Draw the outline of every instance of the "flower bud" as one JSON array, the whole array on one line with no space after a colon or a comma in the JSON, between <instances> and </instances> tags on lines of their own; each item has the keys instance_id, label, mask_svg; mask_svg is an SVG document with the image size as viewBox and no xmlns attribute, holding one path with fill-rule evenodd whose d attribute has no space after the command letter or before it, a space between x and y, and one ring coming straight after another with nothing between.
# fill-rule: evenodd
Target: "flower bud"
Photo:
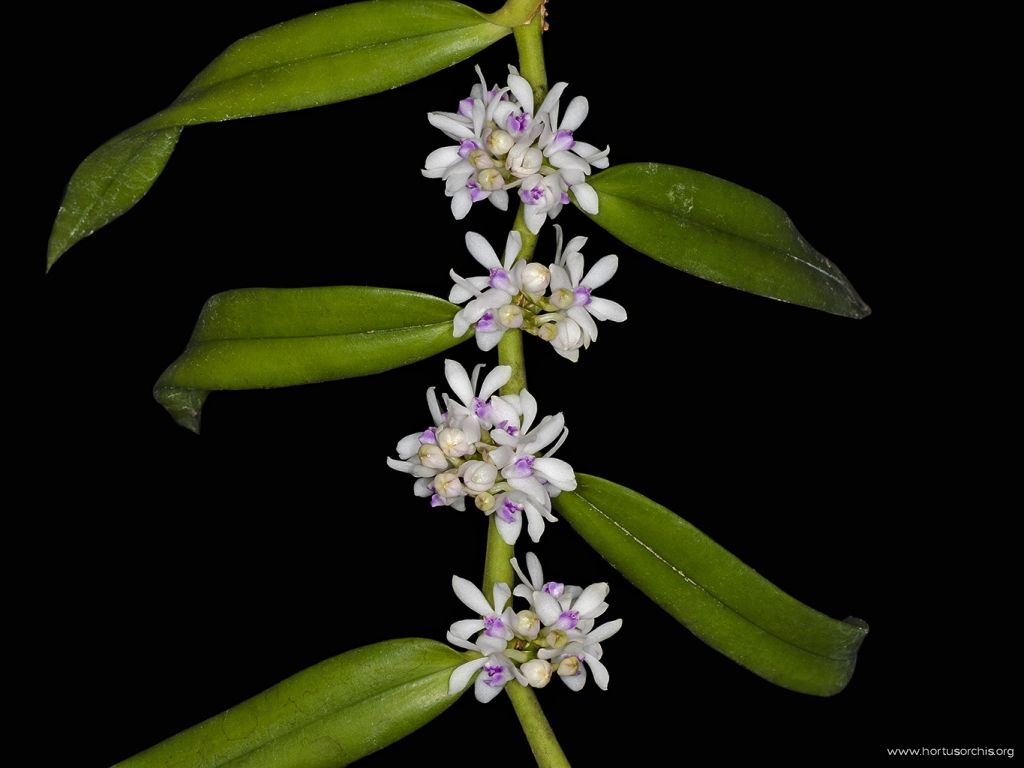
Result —
<instances>
[{"instance_id":1,"label":"flower bud","mask_svg":"<svg viewBox=\"0 0 1024 768\"><path fill-rule=\"evenodd\" d=\"M523 324L524 319L522 309L516 305L508 304L499 308L498 313L498 320L501 325L506 328L520 328Z\"/></svg>"},{"instance_id":2,"label":"flower bud","mask_svg":"<svg viewBox=\"0 0 1024 768\"><path fill-rule=\"evenodd\" d=\"M529 263L522 268L521 277L521 283L523 291L528 294L535 296L542 295L546 290L550 282L551 275L549 269L543 265L538 263Z\"/></svg>"},{"instance_id":3,"label":"flower bud","mask_svg":"<svg viewBox=\"0 0 1024 768\"><path fill-rule=\"evenodd\" d=\"M461 429L448 427L443 429L438 432L437 437L438 443L441 450L446 456L459 458L472 452L472 447L469 443L464 432Z\"/></svg>"},{"instance_id":4,"label":"flower bud","mask_svg":"<svg viewBox=\"0 0 1024 768\"><path fill-rule=\"evenodd\" d=\"M477 495L474 500L475 505L481 512L488 513L493 511L496 505L496 498L490 493L485 491Z\"/></svg>"},{"instance_id":5,"label":"flower bud","mask_svg":"<svg viewBox=\"0 0 1024 768\"><path fill-rule=\"evenodd\" d=\"M567 309L573 305L575 301L575 296L574 292L568 289L563 288L553 292L550 298L551 303L560 309Z\"/></svg>"},{"instance_id":6,"label":"flower bud","mask_svg":"<svg viewBox=\"0 0 1024 768\"><path fill-rule=\"evenodd\" d=\"M547 660L539 659L534 659L522 665L520 669L530 686L537 688L543 688L550 682L552 671L551 665Z\"/></svg>"},{"instance_id":7,"label":"flower bud","mask_svg":"<svg viewBox=\"0 0 1024 768\"><path fill-rule=\"evenodd\" d=\"M557 335L557 327L555 323L549 322L540 327L537 334L540 339L547 342L553 342Z\"/></svg>"},{"instance_id":8,"label":"flower bud","mask_svg":"<svg viewBox=\"0 0 1024 768\"><path fill-rule=\"evenodd\" d=\"M491 489L497 478L497 469L494 465L481 461L469 461L461 469L463 482L470 491L481 493Z\"/></svg>"},{"instance_id":9,"label":"flower bud","mask_svg":"<svg viewBox=\"0 0 1024 768\"><path fill-rule=\"evenodd\" d=\"M508 132L498 129L491 132L486 140L486 146L494 156L502 156L507 154L515 144L515 139Z\"/></svg>"},{"instance_id":10,"label":"flower bud","mask_svg":"<svg viewBox=\"0 0 1024 768\"><path fill-rule=\"evenodd\" d=\"M443 470L448 467L448 461L442 450L437 445L429 444L424 444L419 449L418 454L421 464L424 466L432 469Z\"/></svg>"},{"instance_id":11,"label":"flower bud","mask_svg":"<svg viewBox=\"0 0 1024 768\"><path fill-rule=\"evenodd\" d=\"M477 177L481 189L488 191L496 191L504 188L505 181L499 170L495 168L487 168L480 171Z\"/></svg>"},{"instance_id":12,"label":"flower bud","mask_svg":"<svg viewBox=\"0 0 1024 768\"><path fill-rule=\"evenodd\" d=\"M565 351L570 351L579 348L584 345L584 335L580 326L573 320L566 318L556 322L557 328L557 334L552 344L555 348Z\"/></svg>"},{"instance_id":13,"label":"flower bud","mask_svg":"<svg viewBox=\"0 0 1024 768\"><path fill-rule=\"evenodd\" d=\"M516 143L508 153L505 164L506 168L517 178L526 178L537 174L540 170L543 163L543 156L540 150L522 143Z\"/></svg>"},{"instance_id":14,"label":"flower bud","mask_svg":"<svg viewBox=\"0 0 1024 768\"><path fill-rule=\"evenodd\" d=\"M557 674L564 677L569 677L577 675L580 671L581 663L577 656L568 656L560 661L557 666Z\"/></svg>"},{"instance_id":15,"label":"flower bud","mask_svg":"<svg viewBox=\"0 0 1024 768\"><path fill-rule=\"evenodd\" d=\"M564 648L568 644L569 640L567 633L562 630L549 628L540 639L539 643L551 648L558 649Z\"/></svg>"},{"instance_id":16,"label":"flower bud","mask_svg":"<svg viewBox=\"0 0 1024 768\"><path fill-rule=\"evenodd\" d=\"M475 149L469 153L467 159L474 168L481 170L494 167L494 163L493 159L489 153L482 149Z\"/></svg>"},{"instance_id":17,"label":"flower bud","mask_svg":"<svg viewBox=\"0 0 1024 768\"><path fill-rule=\"evenodd\" d=\"M513 631L519 636L531 640L536 638L539 632L541 625L538 615L534 612L530 610L522 610L516 616L516 620L513 626Z\"/></svg>"},{"instance_id":18,"label":"flower bud","mask_svg":"<svg viewBox=\"0 0 1024 768\"><path fill-rule=\"evenodd\" d=\"M434 479L434 485L435 491L442 499L451 500L465 495L465 491L463 486L458 477L457 473L453 471L449 471L437 475Z\"/></svg>"}]
</instances>

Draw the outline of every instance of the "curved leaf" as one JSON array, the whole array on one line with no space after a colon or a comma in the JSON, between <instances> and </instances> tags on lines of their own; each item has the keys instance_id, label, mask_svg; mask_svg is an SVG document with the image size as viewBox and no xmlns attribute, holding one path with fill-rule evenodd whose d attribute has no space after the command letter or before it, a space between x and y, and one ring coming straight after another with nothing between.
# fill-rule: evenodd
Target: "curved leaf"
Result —
<instances>
[{"instance_id":1,"label":"curved leaf","mask_svg":"<svg viewBox=\"0 0 1024 768\"><path fill-rule=\"evenodd\" d=\"M205 304L185 352L162 374L154 389L154 396L181 425L198 432L202 405L210 391L282 387L369 375L407 365L446 350L471 336L453 337L452 318L459 307L435 297L403 290L346 286L338 287L287 289L241 289L215 295Z\"/></svg>"},{"instance_id":2,"label":"curved leaf","mask_svg":"<svg viewBox=\"0 0 1024 768\"><path fill-rule=\"evenodd\" d=\"M809 245L801 236L786 213L768 199L742 187L704 173L670 165L651 163L620 164L593 176L589 183L599 192L600 210L591 219L629 246L661 262L705 279L752 293L853 318L865 318L871 311L837 267Z\"/></svg>"},{"instance_id":3,"label":"curved leaf","mask_svg":"<svg viewBox=\"0 0 1024 768\"><path fill-rule=\"evenodd\" d=\"M426 76L465 59L511 32L510 28L495 24L473 9L450 0L374 0L349 4L295 19L250 35L232 45L196 78L170 107L102 145L80 165L73 175L55 221L48 248L48 268L71 246L127 211L143 197L159 175L174 149L182 126L303 109L337 102L384 91Z\"/></svg>"},{"instance_id":4,"label":"curved leaf","mask_svg":"<svg viewBox=\"0 0 1024 768\"><path fill-rule=\"evenodd\" d=\"M382 642L352 650L309 668L242 703L117 764L118 768L338 768L399 740L431 721L457 700L459 695L448 695L448 681L452 670L466 660L460 654L436 641L412 638Z\"/></svg>"},{"instance_id":5,"label":"curved leaf","mask_svg":"<svg viewBox=\"0 0 1024 768\"><path fill-rule=\"evenodd\" d=\"M596 550L634 584L703 641L765 679L792 690L815 695L832 695L844 689L854 670L858 649L867 632L867 625L858 619L834 620L789 596L677 515L632 490L600 478L579 474L576 492L560 494L554 501L559 511Z\"/></svg>"}]
</instances>

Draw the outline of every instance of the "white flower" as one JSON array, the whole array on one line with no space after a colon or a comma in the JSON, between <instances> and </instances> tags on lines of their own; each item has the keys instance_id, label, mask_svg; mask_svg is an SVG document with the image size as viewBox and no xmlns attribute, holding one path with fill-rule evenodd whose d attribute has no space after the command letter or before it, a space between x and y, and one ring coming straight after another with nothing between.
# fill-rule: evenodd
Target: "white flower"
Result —
<instances>
[{"instance_id":1,"label":"white flower","mask_svg":"<svg viewBox=\"0 0 1024 768\"><path fill-rule=\"evenodd\" d=\"M497 366L490 371L478 387L479 374L485 366L481 365L476 366L470 378L464 367L456 361L445 359L445 375L449 385L460 403L454 403L446 398L445 402L450 414L455 413L461 418L474 417L480 426L487 429L493 426L490 407L488 403L489 398L510 380L512 372L511 366L501 365Z\"/></svg>"},{"instance_id":2,"label":"white flower","mask_svg":"<svg viewBox=\"0 0 1024 768\"><path fill-rule=\"evenodd\" d=\"M546 218L554 218L569 200L570 189L581 208L588 213L598 213L598 197L594 188L585 181L594 167L607 168L609 151L576 140L574 134L587 116L590 103L580 95L570 102L564 117L559 121L559 100L568 83L561 82L552 87L540 106L535 109L533 89L514 66L510 66L506 87L488 89L480 68L476 68L480 82L473 86L469 97L461 101L457 112L431 112L427 120L456 143L436 150L428 155L422 172L425 177L443 179L454 217L459 220L466 216L474 203L487 199L503 211L508 207L508 191L521 186L520 196L526 205L526 221L531 232L538 233Z\"/></svg>"},{"instance_id":3,"label":"white flower","mask_svg":"<svg viewBox=\"0 0 1024 768\"><path fill-rule=\"evenodd\" d=\"M514 613L506 607L512 595L510 588L504 583L495 584L492 591L492 602L488 602L481 591L472 582L457 576L453 576L452 585L455 594L464 605L479 614L480 618L458 621L452 624L449 631L455 637L466 639L480 631L494 649L503 650L505 641L511 640L514 636L508 625L514 622ZM501 649L496 645L499 640L501 644Z\"/></svg>"},{"instance_id":4,"label":"white flower","mask_svg":"<svg viewBox=\"0 0 1024 768\"><path fill-rule=\"evenodd\" d=\"M467 248L476 261L489 270L487 275L464 279L451 269L450 275L455 284L449 293L449 301L458 304L469 302L453 318L453 334L460 338L475 323L475 336L479 349L488 351L496 346L508 327L522 326L522 312L502 314L501 309L512 306L513 298L520 293L516 258L522 246L521 236L518 232L510 231L506 241L503 262L499 260L494 250L482 236L474 232L467 232L465 238Z\"/></svg>"},{"instance_id":5,"label":"white flower","mask_svg":"<svg viewBox=\"0 0 1024 768\"><path fill-rule=\"evenodd\" d=\"M462 691L476 672L480 670L474 685L474 693L477 700L482 703L487 703L495 698L509 681L514 679L522 685L526 685L526 679L511 660L503 652L505 645L503 640L501 650L494 650L488 646L476 644L448 633L447 641L458 647L483 654L481 658L472 660L454 668L449 680L449 695L454 695Z\"/></svg>"},{"instance_id":6,"label":"white flower","mask_svg":"<svg viewBox=\"0 0 1024 768\"><path fill-rule=\"evenodd\" d=\"M453 587L462 602L479 614L480 618L454 622L447 634L448 641L457 647L478 653L481 657L456 667L449 680L449 694L462 691L476 673L475 693L478 700L485 702L493 699L508 682L514 679L522 686L545 687L556 673L574 692L583 688L590 672L599 688L608 689L609 673L601 661L603 654L601 643L619 631L623 621L619 619L594 627L594 620L607 609L608 584L593 584L583 590L556 582L544 582L542 567L534 554L526 553L529 576L524 574L514 558L510 561L523 583L517 586L514 595L528 600L533 608L515 612L507 605L512 594L506 584L495 584L491 603L471 582L453 576Z\"/></svg>"},{"instance_id":7,"label":"white flower","mask_svg":"<svg viewBox=\"0 0 1024 768\"><path fill-rule=\"evenodd\" d=\"M623 624L621 618L601 625L585 633L580 632L570 633L571 640L562 648L543 648L538 651L538 658L548 660L554 667L558 675L569 688L575 691L581 690L586 683L587 673L584 664L589 667L594 677L595 684L602 690L607 690L609 679L608 670L601 661L603 650L600 643L617 633Z\"/></svg>"}]
</instances>

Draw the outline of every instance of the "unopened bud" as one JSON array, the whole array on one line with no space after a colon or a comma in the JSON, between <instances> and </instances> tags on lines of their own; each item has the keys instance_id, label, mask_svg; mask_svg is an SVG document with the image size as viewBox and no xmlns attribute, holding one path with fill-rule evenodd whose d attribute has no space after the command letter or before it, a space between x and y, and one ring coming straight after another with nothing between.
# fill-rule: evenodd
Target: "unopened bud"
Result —
<instances>
[{"instance_id":1,"label":"unopened bud","mask_svg":"<svg viewBox=\"0 0 1024 768\"><path fill-rule=\"evenodd\" d=\"M474 168L481 170L494 167L494 163L493 159L489 153L482 149L475 149L467 155L467 159Z\"/></svg>"},{"instance_id":2,"label":"unopened bud","mask_svg":"<svg viewBox=\"0 0 1024 768\"><path fill-rule=\"evenodd\" d=\"M568 289L562 288L552 293L550 300L552 304L561 309L566 309L574 305L575 300L575 296L574 292Z\"/></svg>"},{"instance_id":3,"label":"unopened bud","mask_svg":"<svg viewBox=\"0 0 1024 768\"><path fill-rule=\"evenodd\" d=\"M507 154L515 144L515 140L512 135L503 130L499 129L491 132L491 134L487 137L486 142L487 147L494 156L502 156Z\"/></svg>"},{"instance_id":4,"label":"unopened bud","mask_svg":"<svg viewBox=\"0 0 1024 768\"><path fill-rule=\"evenodd\" d=\"M421 464L426 467L433 469L442 470L448 468L448 461L442 450L437 445L429 444L425 444L420 447L418 454Z\"/></svg>"},{"instance_id":5,"label":"unopened bud","mask_svg":"<svg viewBox=\"0 0 1024 768\"><path fill-rule=\"evenodd\" d=\"M579 674L581 663L577 656L568 656L560 661L557 666L557 674L564 677L570 677Z\"/></svg>"},{"instance_id":6,"label":"unopened bud","mask_svg":"<svg viewBox=\"0 0 1024 768\"><path fill-rule=\"evenodd\" d=\"M475 492L480 492L489 491L494 484L497 478L497 468L492 464L481 461L472 461L466 463L462 468L463 481L467 488Z\"/></svg>"},{"instance_id":7,"label":"unopened bud","mask_svg":"<svg viewBox=\"0 0 1024 768\"><path fill-rule=\"evenodd\" d=\"M487 513L493 511L496 505L496 499L490 492L484 492L477 495L474 500L475 506L481 511Z\"/></svg>"},{"instance_id":8,"label":"unopened bud","mask_svg":"<svg viewBox=\"0 0 1024 768\"><path fill-rule=\"evenodd\" d=\"M463 486L456 473L452 471L439 474L434 478L434 484L435 492L441 497L445 499L454 499L465 495Z\"/></svg>"},{"instance_id":9,"label":"unopened bud","mask_svg":"<svg viewBox=\"0 0 1024 768\"><path fill-rule=\"evenodd\" d=\"M516 620L513 626L513 631L520 636L532 640L536 638L539 632L541 625L538 615L532 611L528 610L522 610L516 616Z\"/></svg>"},{"instance_id":10,"label":"unopened bud","mask_svg":"<svg viewBox=\"0 0 1024 768\"><path fill-rule=\"evenodd\" d=\"M553 341L557 335L557 326L553 323L549 322L540 327L537 334L540 339L547 342Z\"/></svg>"},{"instance_id":11,"label":"unopened bud","mask_svg":"<svg viewBox=\"0 0 1024 768\"><path fill-rule=\"evenodd\" d=\"M523 324L524 319L522 309L515 305L509 304L501 307L498 311L498 320L501 325L506 328L520 328Z\"/></svg>"},{"instance_id":12,"label":"unopened bud","mask_svg":"<svg viewBox=\"0 0 1024 768\"><path fill-rule=\"evenodd\" d=\"M522 268L521 277L521 283L523 291L528 294L535 296L542 295L546 290L550 282L551 275L549 269L543 265L538 263L529 263Z\"/></svg>"},{"instance_id":13,"label":"unopened bud","mask_svg":"<svg viewBox=\"0 0 1024 768\"><path fill-rule=\"evenodd\" d=\"M439 431L437 435L438 445L440 449L446 456L455 457L460 457L470 453L472 449L468 441L464 432L460 429L448 427Z\"/></svg>"},{"instance_id":14,"label":"unopened bud","mask_svg":"<svg viewBox=\"0 0 1024 768\"><path fill-rule=\"evenodd\" d=\"M552 675L552 669L551 665L547 660L539 659L534 659L522 665L520 669L530 686L537 688L543 688L549 683Z\"/></svg>"},{"instance_id":15,"label":"unopened bud","mask_svg":"<svg viewBox=\"0 0 1024 768\"><path fill-rule=\"evenodd\" d=\"M568 644L569 640L567 633L565 631L557 629L549 629L541 639L543 645L551 648L558 649L564 648Z\"/></svg>"},{"instance_id":16,"label":"unopened bud","mask_svg":"<svg viewBox=\"0 0 1024 768\"><path fill-rule=\"evenodd\" d=\"M480 171L477 177L481 189L488 191L496 191L504 188L504 179L499 170L495 168L487 168Z\"/></svg>"}]
</instances>

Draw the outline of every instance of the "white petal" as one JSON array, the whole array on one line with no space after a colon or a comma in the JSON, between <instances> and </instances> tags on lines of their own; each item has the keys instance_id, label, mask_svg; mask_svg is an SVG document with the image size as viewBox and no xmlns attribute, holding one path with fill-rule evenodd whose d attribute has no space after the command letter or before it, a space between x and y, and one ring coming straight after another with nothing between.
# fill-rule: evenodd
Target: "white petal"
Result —
<instances>
[{"instance_id":1,"label":"white petal","mask_svg":"<svg viewBox=\"0 0 1024 768\"><path fill-rule=\"evenodd\" d=\"M426 393L426 397L429 410L433 419L435 426L440 426L443 422L443 420L435 392L435 387L429 387Z\"/></svg>"},{"instance_id":2,"label":"white petal","mask_svg":"<svg viewBox=\"0 0 1024 768\"><path fill-rule=\"evenodd\" d=\"M452 139L475 138L471 127L447 114L438 112L428 113L428 122L433 126L441 130Z\"/></svg>"},{"instance_id":3,"label":"white petal","mask_svg":"<svg viewBox=\"0 0 1024 768\"><path fill-rule=\"evenodd\" d=\"M537 112L537 116L551 112L552 108L556 106L563 92L569 83L566 82L559 82L551 87Z\"/></svg>"},{"instance_id":4,"label":"white petal","mask_svg":"<svg viewBox=\"0 0 1024 768\"><path fill-rule=\"evenodd\" d=\"M543 570L538 557L532 552L528 552L526 555L527 566L530 577L530 582L538 591L542 587L544 582L543 575Z\"/></svg>"},{"instance_id":5,"label":"white petal","mask_svg":"<svg viewBox=\"0 0 1024 768\"><path fill-rule=\"evenodd\" d=\"M552 294L560 290L567 290L572 291L574 287L568 272L564 267L557 264L551 264L550 269L551 277L549 285Z\"/></svg>"},{"instance_id":6,"label":"white petal","mask_svg":"<svg viewBox=\"0 0 1024 768\"><path fill-rule=\"evenodd\" d=\"M516 515L512 521L507 521L499 514L494 516L496 527L503 541L510 546L514 546L521 532L522 526L522 514Z\"/></svg>"},{"instance_id":7,"label":"white petal","mask_svg":"<svg viewBox=\"0 0 1024 768\"><path fill-rule=\"evenodd\" d=\"M509 559L514 571L519 577L522 583L514 590L513 594L519 596L524 596L532 602L532 593L533 589L528 589L529 594L523 595L519 587L529 587L533 585L530 580L523 571L519 565L517 558L514 557ZM527 553L527 558L531 553ZM535 589L539 587L532 587Z\"/></svg>"},{"instance_id":8,"label":"white petal","mask_svg":"<svg viewBox=\"0 0 1024 768\"><path fill-rule=\"evenodd\" d=\"M452 390L459 399L467 408L471 407L474 396L470 378L464 367L457 361L446 359L444 362L446 379Z\"/></svg>"},{"instance_id":9,"label":"white petal","mask_svg":"<svg viewBox=\"0 0 1024 768\"><path fill-rule=\"evenodd\" d=\"M622 625L622 618L605 623L593 630L587 635L587 643L599 643L604 641L618 632Z\"/></svg>"},{"instance_id":10,"label":"white petal","mask_svg":"<svg viewBox=\"0 0 1024 768\"><path fill-rule=\"evenodd\" d=\"M502 582L498 582L493 585L492 590L494 612L499 614L503 612L506 604L511 599L511 590L508 585Z\"/></svg>"},{"instance_id":11,"label":"white petal","mask_svg":"<svg viewBox=\"0 0 1024 768\"><path fill-rule=\"evenodd\" d=\"M511 91L525 112L534 115L534 101L532 88L528 81L520 75L510 74L508 78L508 85Z\"/></svg>"},{"instance_id":12,"label":"white petal","mask_svg":"<svg viewBox=\"0 0 1024 768\"><path fill-rule=\"evenodd\" d=\"M583 656L586 663L590 668L594 678L595 684L602 690L607 690L610 676L606 668L603 663L589 653L584 653Z\"/></svg>"},{"instance_id":13,"label":"white petal","mask_svg":"<svg viewBox=\"0 0 1024 768\"><path fill-rule=\"evenodd\" d=\"M579 356L579 349L564 350L553 346L553 348L557 354L574 363L578 362Z\"/></svg>"},{"instance_id":14,"label":"white petal","mask_svg":"<svg viewBox=\"0 0 1024 768\"><path fill-rule=\"evenodd\" d=\"M449 631L446 636L449 643L457 647L472 651L479 652L479 649L476 644L468 640L455 636Z\"/></svg>"},{"instance_id":15,"label":"white petal","mask_svg":"<svg viewBox=\"0 0 1024 768\"><path fill-rule=\"evenodd\" d=\"M584 259L581 253L577 250L567 249L563 259L573 287L579 286L583 276L584 264Z\"/></svg>"},{"instance_id":16,"label":"white petal","mask_svg":"<svg viewBox=\"0 0 1024 768\"><path fill-rule=\"evenodd\" d=\"M592 158L602 152L597 147L584 141L576 141L573 150L575 153L587 160L593 164Z\"/></svg>"},{"instance_id":17,"label":"white petal","mask_svg":"<svg viewBox=\"0 0 1024 768\"><path fill-rule=\"evenodd\" d=\"M511 378L512 370L510 366L500 365L492 369L487 375L479 391L479 398L485 401L501 387Z\"/></svg>"},{"instance_id":18,"label":"white petal","mask_svg":"<svg viewBox=\"0 0 1024 768\"><path fill-rule=\"evenodd\" d=\"M567 108L559 126L559 130L571 130L575 131L583 123L587 116L589 111L589 103L585 96L580 95L572 99Z\"/></svg>"},{"instance_id":19,"label":"white petal","mask_svg":"<svg viewBox=\"0 0 1024 768\"><path fill-rule=\"evenodd\" d=\"M455 220L462 220L467 216L472 207L472 201L471 196L468 190L462 189L452 195L451 206L451 211Z\"/></svg>"},{"instance_id":20,"label":"white petal","mask_svg":"<svg viewBox=\"0 0 1024 768\"><path fill-rule=\"evenodd\" d=\"M577 674L570 676L559 676L564 683L572 690L578 692L584 687L587 680L587 673L585 667L581 666Z\"/></svg>"},{"instance_id":21,"label":"white petal","mask_svg":"<svg viewBox=\"0 0 1024 768\"><path fill-rule=\"evenodd\" d=\"M483 621L479 619L469 619L457 621L450 626L449 631L453 636L463 639L468 639L475 633L483 629L485 625Z\"/></svg>"},{"instance_id":22,"label":"white petal","mask_svg":"<svg viewBox=\"0 0 1024 768\"><path fill-rule=\"evenodd\" d=\"M438 474L437 470L426 467L418 463L413 463L405 461L399 461L388 457L387 462L388 466L395 470L411 474L416 477L422 478L433 477Z\"/></svg>"},{"instance_id":23,"label":"white petal","mask_svg":"<svg viewBox=\"0 0 1024 768\"><path fill-rule=\"evenodd\" d=\"M540 475L553 485L564 491L570 491L575 489L577 485L576 479L572 467L566 462L557 458L537 458L534 464L534 473Z\"/></svg>"},{"instance_id":24,"label":"white petal","mask_svg":"<svg viewBox=\"0 0 1024 768\"><path fill-rule=\"evenodd\" d=\"M459 154L459 147L448 145L435 150L428 155L425 161L425 169L430 170L436 170L445 169L458 162L462 159Z\"/></svg>"},{"instance_id":25,"label":"white petal","mask_svg":"<svg viewBox=\"0 0 1024 768\"><path fill-rule=\"evenodd\" d=\"M561 607L555 598L545 592L537 590L533 596L534 610L541 619L544 624L548 626L555 624L558 620L562 612Z\"/></svg>"},{"instance_id":26,"label":"white petal","mask_svg":"<svg viewBox=\"0 0 1024 768\"><path fill-rule=\"evenodd\" d=\"M482 235L471 231L466 233L465 238L466 247L475 260L487 269L498 268L502 266L493 248Z\"/></svg>"},{"instance_id":27,"label":"white petal","mask_svg":"<svg viewBox=\"0 0 1024 768\"><path fill-rule=\"evenodd\" d=\"M569 308L567 315L577 323L581 328L586 337L591 341L598 339L598 328L593 317L584 306L577 305ZM584 341L585 347L588 341Z\"/></svg>"},{"instance_id":28,"label":"white petal","mask_svg":"<svg viewBox=\"0 0 1024 768\"><path fill-rule=\"evenodd\" d=\"M537 543L543 534L545 526L544 519L541 514L533 504L525 504L524 509L528 522L528 533L532 541Z\"/></svg>"},{"instance_id":29,"label":"white petal","mask_svg":"<svg viewBox=\"0 0 1024 768\"><path fill-rule=\"evenodd\" d=\"M624 322L627 318L627 314L625 308L620 304L616 302L598 297L591 297L591 301L586 307L587 311L599 320L607 320L615 322Z\"/></svg>"},{"instance_id":30,"label":"white petal","mask_svg":"<svg viewBox=\"0 0 1024 768\"><path fill-rule=\"evenodd\" d=\"M586 182L587 173L577 168L569 168L567 167L560 170L558 174L567 187L571 187L575 185Z\"/></svg>"},{"instance_id":31,"label":"white petal","mask_svg":"<svg viewBox=\"0 0 1024 768\"><path fill-rule=\"evenodd\" d=\"M478 614L482 616L492 613L492 609L484 596L478 587L466 579L457 576L453 576L452 581L452 586L455 593L462 603Z\"/></svg>"},{"instance_id":32,"label":"white petal","mask_svg":"<svg viewBox=\"0 0 1024 768\"><path fill-rule=\"evenodd\" d=\"M491 686L486 683L487 678L486 673L481 672L477 678L474 687L474 693L477 700L482 703L488 703L502 692L504 685L500 686Z\"/></svg>"},{"instance_id":33,"label":"white petal","mask_svg":"<svg viewBox=\"0 0 1024 768\"><path fill-rule=\"evenodd\" d=\"M521 209L524 213L524 219L528 229L533 235L538 235L546 219L546 214L541 206L533 205L526 205Z\"/></svg>"},{"instance_id":34,"label":"white petal","mask_svg":"<svg viewBox=\"0 0 1024 768\"><path fill-rule=\"evenodd\" d=\"M495 653L499 653L505 650L507 646L505 639L498 637L493 637L483 634L475 640L479 648L484 652L488 654Z\"/></svg>"},{"instance_id":35,"label":"white petal","mask_svg":"<svg viewBox=\"0 0 1024 768\"><path fill-rule=\"evenodd\" d=\"M508 235L506 242L504 253L504 261L503 265L506 270L510 270L514 262L522 247L522 241L521 234L517 231L511 230Z\"/></svg>"},{"instance_id":36,"label":"white petal","mask_svg":"<svg viewBox=\"0 0 1024 768\"><path fill-rule=\"evenodd\" d=\"M493 418L493 423L500 426L504 423L514 426L518 425L520 420L519 415L505 399L504 397L495 396L490 399L490 407ZM494 460L496 464L498 460Z\"/></svg>"},{"instance_id":37,"label":"white petal","mask_svg":"<svg viewBox=\"0 0 1024 768\"><path fill-rule=\"evenodd\" d=\"M560 151L553 154L550 159L552 165L557 168L562 169L572 169L583 174L589 174L591 170L590 164L585 160L573 153L568 151Z\"/></svg>"},{"instance_id":38,"label":"white petal","mask_svg":"<svg viewBox=\"0 0 1024 768\"><path fill-rule=\"evenodd\" d=\"M449 301L460 304L478 295L487 288L489 282L489 278L485 276L476 276L468 278L463 278L451 270L450 275L455 283L449 294Z\"/></svg>"},{"instance_id":39,"label":"white petal","mask_svg":"<svg viewBox=\"0 0 1024 768\"><path fill-rule=\"evenodd\" d=\"M489 455L493 463L500 468L505 466L512 460L513 452L512 448L509 446L502 446L489 452Z\"/></svg>"},{"instance_id":40,"label":"white petal","mask_svg":"<svg viewBox=\"0 0 1024 768\"><path fill-rule=\"evenodd\" d=\"M482 668L488 659L480 658L463 664L453 670L449 680L449 687L448 694L453 695L464 690L472 678L473 674Z\"/></svg>"},{"instance_id":41,"label":"white petal","mask_svg":"<svg viewBox=\"0 0 1024 768\"><path fill-rule=\"evenodd\" d=\"M593 289L597 289L609 281L616 274L618 267L618 257L615 255L606 255L595 263L583 279L580 284Z\"/></svg>"},{"instance_id":42,"label":"white petal","mask_svg":"<svg viewBox=\"0 0 1024 768\"><path fill-rule=\"evenodd\" d=\"M468 330L471 323L470 322L463 311L458 311L453 318L453 336L458 338L463 336Z\"/></svg>"},{"instance_id":43,"label":"white petal","mask_svg":"<svg viewBox=\"0 0 1024 768\"><path fill-rule=\"evenodd\" d=\"M520 402L523 414L521 428L523 431L528 432L531 428L538 412L538 405L536 399L526 388L520 391Z\"/></svg>"},{"instance_id":44,"label":"white petal","mask_svg":"<svg viewBox=\"0 0 1024 768\"><path fill-rule=\"evenodd\" d=\"M579 612L582 617L586 618L590 618L590 614L604 601L609 592L609 584L601 582L589 585L582 593L578 599L573 603L573 609Z\"/></svg>"},{"instance_id":45,"label":"white petal","mask_svg":"<svg viewBox=\"0 0 1024 768\"><path fill-rule=\"evenodd\" d=\"M478 348L482 351L492 351L499 343L504 334L506 329L502 328L494 331L483 331L477 330L476 335L476 341Z\"/></svg>"},{"instance_id":46,"label":"white petal","mask_svg":"<svg viewBox=\"0 0 1024 768\"><path fill-rule=\"evenodd\" d=\"M492 191L487 199L497 208L502 211L508 211L509 195L504 189Z\"/></svg>"},{"instance_id":47,"label":"white petal","mask_svg":"<svg viewBox=\"0 0 1024 768\"><path fill-rule=\"evenodd\" d=\"M467 162L463 161L448 168L443 176L445 183L445 195L452 196L461 190L466 190L468 194L467 183L476 170Z\"/></svg>"},{"instance_id":48,"label":"white petal","mask_svg":"<svg viewBox=\"0 0 1024 768\"><path fill-rule=\"evenodd\" d=\"M585 212L591 214L597 214L599 211L599 204L597 192L588 183L582 182L573 185L571 189L580 208Z\"/></svg>"},{"instance_id":49,"label":"white petal","mask_svg":"<svg viewBox=\"0 0 1024 768\"><path fill-rule=\"evenodd\" d=\"M401 459L405 460L417 454L421 446L420 439L422 432L418 432L409 435L400 440L396 447L396 451Z\"/></svg>"},{"instance_id":50,"label":"white petal","mask_svg":"<svg viewBox=\"0 0 1024 768\"><path fill-rule=\"evenodd\" d=\"M431 478L420 478L415 481L413 488L414 493L417 497L426 498L432 496L433 494Z\"/></svg>"},{"instance_id":51,"label":"white petal","mask_svg":"<svg viewBox=\"0 0 1024 768\"><path fill-rule=\"evenodd\" d=\"M564 416L561 412L553 416L545 417L537 427L527 437L523 445L523 450L532 453L538 452L554 441L560 434L564 427Z\"/></svg>"},{"instance_id":52,"label":"white petal","mask_svg":"<svg viewBox=\"0 0 1024 768\"><path fill-rule=\"evenodd\" d=\"M539 481L532 477L511 478L507 480L510 487L516 490L521 491L534 500L539 506L546 506L545 502L548 497L543 487ZM550 461L558 461L556 458Z\"/></svg>"}]
</instances>

